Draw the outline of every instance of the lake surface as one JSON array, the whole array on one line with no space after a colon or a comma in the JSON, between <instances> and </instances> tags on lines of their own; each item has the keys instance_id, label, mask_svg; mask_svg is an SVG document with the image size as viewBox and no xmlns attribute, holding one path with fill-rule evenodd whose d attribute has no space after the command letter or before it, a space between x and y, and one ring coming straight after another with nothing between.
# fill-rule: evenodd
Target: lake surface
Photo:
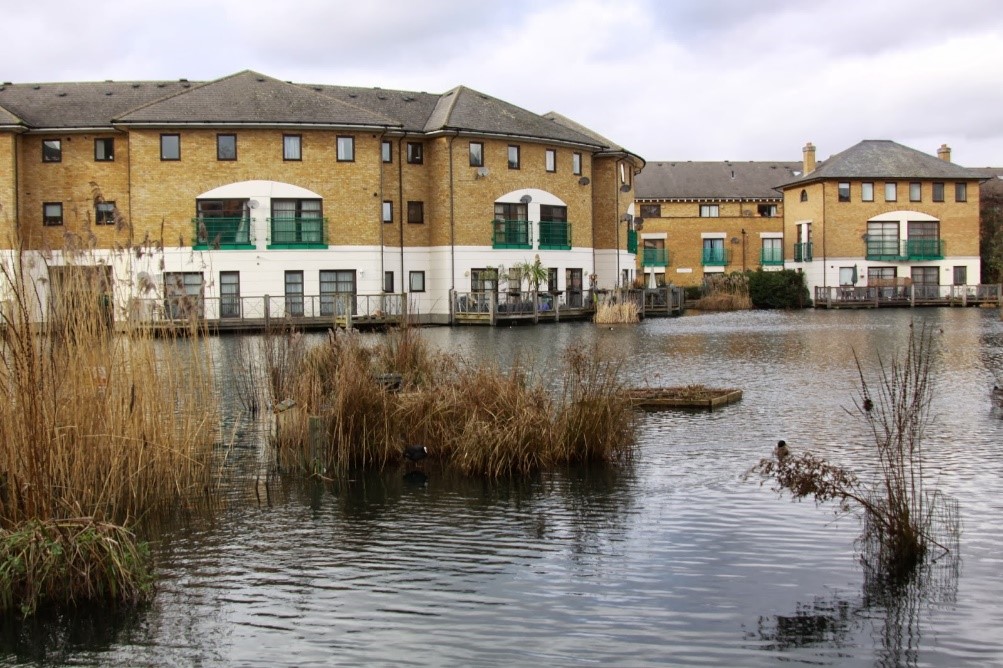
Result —
<instances>
[{"instance_id":1,"label":"lake surface","mask_svg":"<svg viewBox=\"0 0 1003 668\"><path fill-rule=\"evenodd\" d=\"M425 480L402 469L322 485L288 478L240 481L213 521L168 529L155 545L162 582L152 606L122 613L86 611L54 618L0 622L0 664L156 666L394 665L399 666L777 665L922 666L1003 665L1003 418L989 398L995 374L1003 380L1003 325L997 312L970 308L841 312L705 314L610 329L583 323L505 329L465 328L423 330L431 343L461 356L535 365L545 377L568 346L612 345L628 355L625 370L632 384L734 386L744 390L744 400L715 412L642 413L635 461L616 469L567 469L513 482L490 483L429 470ZM809 450L866 473L873 465L866 425L849 412L858 387L854 350L868 369L906 345L910 323L931 327L935 337L933 421L924 440L928 472L938 487L958 501L963 525L958 553L943 557L914 584L891 594L866 576L854 544L861 526L852 516L835 520L832 508L792 502L743 474L784 437L794 451ZM263 433L252 424L238 423L234 457L243 472L261 466ZM236 340L220 339L221 355Z\"/></svg>"}]
</instances>

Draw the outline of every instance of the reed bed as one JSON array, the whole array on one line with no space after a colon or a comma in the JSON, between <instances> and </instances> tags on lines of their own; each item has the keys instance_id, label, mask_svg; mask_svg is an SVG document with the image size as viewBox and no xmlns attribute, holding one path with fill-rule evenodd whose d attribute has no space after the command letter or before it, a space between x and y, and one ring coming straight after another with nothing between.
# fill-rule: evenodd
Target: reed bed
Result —
<instances>
[{"instance_id":1,"label":"reed bed","mask_svg":"<svg viewBox=\"0 0 1003 668\"><path fill-rule=\"evenodd\" d=\"M302 354L294 368L270 371L269 378L296 378L291 396L296 408L279 415L278 443L280 463L312 472L341 472L360 467L385 467L402 463L405 444L426 445L431 462L472 475L495 477L529 473L558 464L601 461L612 462L631 457L634 440L634 415L618 381L620 362L595 350L567 353L562 393L556 393L518 364L506 371L488 364L474 365L430 350L416 328L405 328L389 335L374 347L365 347L358 336L331 335L324 343ZM387 375L400 381L387 385Z\"/></svg>"},{"instance_id":2,"label":"reed bed","mask_svg":"<svg viewBox=\"0 0 1003 668\"><path fill-rule=\"evenodd\" d=\"M721 311L744 310L752 308L752 301L749 294L749 280L747 274L740 272L733 272L729 274L722 274L709 276L704 279L704 294L695 304L696 309L709 311Z\"/></svg>"},{"instance_id":3,"label":"reed bed","mask_svg":"<svg viewBox=\"0 0 1003 668\"><path fill-rule=\"evenodd\" d=\"M63 283L44 300L46 290L36 266L26 264L23 250L0 269L7 307L0 316L0 528L6 536L45 536L62 550L81 550L94 535L128 543L119 546L139 559L143 550L123 526L212 500L217 480L213 447L219 431L209 354L197 322L178 334L158 338L137 326L117 334L110 319L110 286L93 283L95 265L63 267ZM1 595L33 610L33 599L21 599L27 590L12 579L4 580ZM65 603L105 590L84 580L66 589ZM108 570L117 568L111 552L95 552L93 556ZM16 552L7 552L1 569L20 568ZM29 569L50 567L41 561L25 565L28 580L44 575ZM70 568L65 577L72 580L89 574L88 567ZM115 586L119 600L133 601L133 590ZM89 517L88 524L75 524L73 518ZM49 600L57 589L44 594ZM115 573L115 583L125 577Z\"/></svg>"}]
</instances>

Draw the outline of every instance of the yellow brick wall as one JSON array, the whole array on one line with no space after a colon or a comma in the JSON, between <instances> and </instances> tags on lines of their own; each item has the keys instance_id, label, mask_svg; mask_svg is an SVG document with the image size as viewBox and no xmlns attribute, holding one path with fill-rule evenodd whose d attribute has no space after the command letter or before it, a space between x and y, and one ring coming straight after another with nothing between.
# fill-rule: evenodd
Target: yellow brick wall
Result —
<instances>
[{"instance_id":1,"label":"yellow brick wall","mask_svg":"<svg viewBox=\"0 0 1003 668\"><path fill-rule=\"evenodd\" d=\"M95 200L100 196L105 201L114 202L119 211L127 212L130 204L128 143L125 134L110 132L97 134L49 135L25 135L20 138L17 157L21 184L18 199L19 224L24 242L27 248L46 249L64 248L69 245L68 237L78 239L85 247L110 248L117 242L124 243L128 237L127 232L108 225L95 225ZM114 162L94 161L94 138L113 138L115 142ZM42 226L44 202L61 202L63 206L63 226ZM42 163L42 142L48 139L61 139L62 158L60 162Z\"/></svg>"},{"instance_id":2,"label":"yellow brick wall","mask_svg":"<svg viewBox=\"0 0 1003 668\"><path fill-rule=\"evenodd\" d=\"M702 255L703 245L702 233L724 233L728 264L723 268L726 272L757 269L760 264L761 232L783 233L783 205L779 202L752 200L740 202L719 202L709 200L705 202L657 202L645 201L644 204L661 204L661 217L644 216L643 228L638 236L638 271L641 271L643 240L645 235L664 233L669 265L665 270L666 280L681 286L700 285L703 277ZM718 204L719 217L699 217L701 204ZM773 217L758 216L758 204L773 204L777 206L777 215ZM693 269L688 273L677 273L678 268ZM659 274L663 269L657 266L654 271ZM737 239L739 243L732 243L732 239ZM636 213L640 213L640 202Z\"/></svg>"},{"instance_id":3,"label":"yellow brick wall","mask_svg":"<svg viewBox=\"0 0 1003 668\"><path fill-rule=\"evenodd\" d=\"M592 194L595 219L595 240L594 245L595 249L625 250L627 245L627 225L619 221L628 210L634 199L634 167L629 161L619 158L602 156L594 158L591 179ZM624 168L630 190L626 192L621 191L621 185L620 162L624 162Z\"/></svg>"},{"instance_id":4,"label":"yellow brick wall","mask_svg":"<svg viewBox=\"0 0 1003 668\"><path fill-rule=\"evenodd\" d=\"M885 202L885 184L891 180L880 179L871 181L874 185L874 202L864 202L861 198L861 180L850 180L850 202L840 202L838 198L838 181L834 180L808 186L809 200L808 204L798 202L801 188L793 188L786 191L787 205L787 245L790 250L797 239L792 224L798 220L813 220L814 257L863 257L865 253L865 241L861 238L867 231L867 221L880 214L895 211L917 211L939 218L941 239L945 241L947 255L977 256L979 252L979 202L977 181L968 181L967 202L959 203L954 201L955 181L943 181L945 188L945 202L933 202L933 180L921 180L921 199L917 202L910 201L910 180L897 180L897 197L895 202ZM899 230L903 239L907 234L907 230Z\"/></svg>"},{"instance_id":5,"label":"yellow brick wall","mask_svg":"<svg viewBox=\"0 0 1003 668\"><path fill-rule=\"evenodd\" d=\"M283 161L283 132L276 130L237 130L237 161L216 160L216 130L181 131L181 159L177 161L160 161L160 130L134 130L129 135L133 193L131 217L140 240L147 231L158 240L162 220L165 245L190 245L196 196L225 184L247 180L271 180L294 184L317 193L324 199L324 215L328 220L329 241L333 244L378 244L381 236L380 159L380 134L321 131L293 132L302 136L302 161ZM355 162L337 162L336 137L355 136Z\"/></svg>"},{"instance_id":6,"label":"yellow brick wall","mask_svg":"<svg viewBox=\"0 0 1003 668\"><path fill-rule=\"evenodd\" d=\"M794 259L794 248L797 241L797 232L795 226L798 222L811 221L812 225L812 238L814 255L821 257L823 232L824 188L822 182L785 189L783 193L784 205L784 250L785 258ZM803 190L807 195L807 202L799 201Z\"/></svg>"},{"instance_id":7,"label":"yellow brick wall","mask_svg":"<svg viewBox=\"0 0 1003 668\"><path fill-rule=\"evenodd\" d=\"M14 233L18 215L17 207L16 178L17 163L16 158L16 136L12 133L0 133L0 242L10 247L15 242Z\"/></svg>"}]
</instances>

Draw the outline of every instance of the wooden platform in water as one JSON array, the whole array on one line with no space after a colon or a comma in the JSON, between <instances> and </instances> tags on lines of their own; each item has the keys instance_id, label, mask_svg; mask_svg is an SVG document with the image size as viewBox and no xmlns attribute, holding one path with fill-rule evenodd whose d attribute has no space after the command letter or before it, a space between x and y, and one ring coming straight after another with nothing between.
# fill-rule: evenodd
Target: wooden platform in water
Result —
<instances>
[{"instance_id":1,"label":"wooden platform in water","mask_svg":"<svg viewBox=\"0 0 1003 668\"><path fill-rule=\"evenodd\" d=\"M625 395L635 407L647 410L656 410L674 408L686 408L712 410L741 400L743 395L742 390L733 388L713 388L697 385L690 386L653 388L634 388L626 390Z\"/></svg>"}]
</instances>

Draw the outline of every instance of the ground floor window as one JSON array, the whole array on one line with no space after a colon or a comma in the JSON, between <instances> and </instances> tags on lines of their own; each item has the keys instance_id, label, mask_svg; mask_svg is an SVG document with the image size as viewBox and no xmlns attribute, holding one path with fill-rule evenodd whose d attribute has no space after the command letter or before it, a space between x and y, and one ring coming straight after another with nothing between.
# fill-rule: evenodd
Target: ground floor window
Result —
<instances>
[{"instance_id":1,"label":"ground floor window","mask_svg":"<svg viewBox=\"0 0 1003 668\"><path fill-rule=\"evenodd\" d=\"M394 272L390 271L385 271L384 274L383 291L387 293L394 293Z\"/></svg>"},{"instance_id":2,"label":"ground floor window","mask_svg":"<svg viewBox=\"0 0 1003 668\"><path fill-rule=\"evenodd\" d=\"M953 285L967 285L967 266L954 266L953 269Z\"/></svg>"},{"instance_id":3,"label":"ground floor window","mask_svg":"<svg viewBox=\"0 0 1003 668\"><path fill-rule=\"evenodd\" d=\"M471 292L492 292L497 293L498 287L498 275L497 270L490 268L485 268L481 269L472 269L470 273L471 281Z\"/></svg>"},{"instance_id":4,"label":"ground floor window","mask_svg":"<svg viewBox=\"0 0 1003 668\"><path fill-rule=\"evenodd\" d=\"M583 305L583 270L580 268L567 268L565 271L565 280L567 295L567 305L574 308L581 308Z\"/></svg>"},{"instance_id":5,"label":"ground floor window","mask_svg":"<svg viewBox=\"0 0 1003 668\"><path fill-rule=\"evenodd\" d=\"M286 271L284 284L285 304L286 315L296 317L302 317L304 314L304 280L302 271Z\"/></svg>"},{"instance_id":6,"label":"ground floor window","mask_svg":"<svg viewBox=\"0 0 1003 668\"><path fill-rule=\"evenodd\" d=\"M219 275L220 279L220 318L239 318L241 314L240 289L239 282L239 272L235 271L221 271Z\"/></svg>"},{"instance_id":7,"label":"ground floor window","mask_svg":"<svg viewBox=\"0 0 1003 668\"><path fill-rule=\"evenodd\" d=\"M321 270L320 275L320 292L321 316L343 315L350 313L356 315L356 272L352 270Z\"/></svg>"},{"instance_id":8,"label":"ground floor window","mask_svg":"<svg viewBox=\"0 0 1003 668\"><path fill-rule=\"evenodd\" d=\"M165 313L169 319L186 319L192 317L201 317L203 313L204 280L201 272L164 272L164 281Z\"/></svg>"},{"instance_id":9,"label":"ground floor window","mask_svg":"<svg viewBox=\"0 0 1003 668\"><path fill-rule=\"evenodd\" d=\"M552 268L547 268L547 284L549 292L555 292L559 290L558 283L558 268Z\"/></svg>"},{"instance_id":10,"label":"ground floor window","mask_svg":"<svg viewBox=\"0 0 1003 668\"><path fill-rule=\"evenodd\" d=\"M409 274L409 292L425 292L425 271L411 271Z\"/></svg>"}]
</instances>

